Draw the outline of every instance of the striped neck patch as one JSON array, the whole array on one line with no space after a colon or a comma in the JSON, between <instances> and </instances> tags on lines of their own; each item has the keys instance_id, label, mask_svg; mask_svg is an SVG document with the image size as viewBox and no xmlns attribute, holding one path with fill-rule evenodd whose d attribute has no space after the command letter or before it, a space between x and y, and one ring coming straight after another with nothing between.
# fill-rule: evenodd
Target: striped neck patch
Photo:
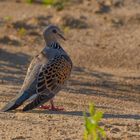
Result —
<instances>
[{"instance_id":1,"label":"striped neck patch","mask_svg":"<svg viewBox=\"0 0 140 140\"><path fill-rule=\"evenodd\" d=\"M50 47L56 49L60 49L62 47L58 44L60 43L54 42L53 41L50 45Z\"/></svg>"}]
</instances>

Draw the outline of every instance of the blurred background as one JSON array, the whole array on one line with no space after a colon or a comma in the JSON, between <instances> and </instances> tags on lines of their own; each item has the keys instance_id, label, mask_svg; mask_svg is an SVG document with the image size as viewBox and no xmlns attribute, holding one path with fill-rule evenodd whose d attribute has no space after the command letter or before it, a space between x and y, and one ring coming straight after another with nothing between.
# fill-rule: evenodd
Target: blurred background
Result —
<instances>
[{"instance_id":1,"label":"blurred background","mask_svg":"<svg viewBox=\"0 0 140 140\"><path fill-rule=\"evenodd\" d=\"M67 41L60 43L69 54L74 64L72 75L67 85L63 90L56 98L56 104L65 106L66 110L75 112L73 113L67 113L60 116L57 114L51 115L52 119L59 119L62 121L60 126L54 129L58 122L49 122L45 128L38 122L38 128L40 133L36 136L36 130L33 130L34 126L29 123L32 119L44 123L45 122L34 113L24 114L27 119L26 127L22 124L24 120L21 114L21 118L13 114L9 114L9 117L4 114L1 114L0 121L1 128L3 128L0 132L2 139L9 139L16 140L13 138L30 139L50 139L54 140L58 138L68 140L82 139L82 132L83 132L80 114L86 108L87 110L89 102L94 102L97 108L105 112L104 127L108 134L108 139L116 140L131 139L138 140L140 128L140 123L136 120L140 120L140 112L139 108L140 104L140 0L0 0L0 98L0 107L1 107L18 93L23 82L27 69L32 58L39 53L44 46L44 41L42 36L42 32L45 27L50 24L56 24L64 31ZM45 120L49 118L42 113L40 116ZM19 129L20 134L10 129L13 127L15 129ZM10 119L11 116L18 122L16 123ZM50 128L56 130L55 136ZM67 122L62 122L63 118L67 120ZM73 125L78 131L73 130ZM45 134L49 132L50 136ZM61 129L64 133L60 133ZM27 134L29 130L31 134ZM4 131L9 130L9 133ZM65 126L66 123L69 127ZM30 135L27 137L24 135Z\"/></svg>"},{"instance_id":2,"label":"blurred background","mask_svg":"<svg viewBox=\"0 0 140 140\"><path fill-rule=\"evenodd\" d=\"M73 59L75 66L85 67L89 69L100 68L110 68L117 69L132 70L136 71L140 69L140 62L139 64L140 56L139 52L140 50L140 44L139 40L140 30L140 0L126 0L128 1L120 0L57 0L10 0L12 1L4 0L0 0L0 7L1 10L0 15L0 42L1 48L4 48L4 50L8 49L11 53L15 52L25 53L26 55L33 56L37 52L44 47L44 41L42 37L42 31L47 25L51 23L55 24L59 26L63 29L68 40L64 46L69 53Z\"/></svg>"}]
</instances>

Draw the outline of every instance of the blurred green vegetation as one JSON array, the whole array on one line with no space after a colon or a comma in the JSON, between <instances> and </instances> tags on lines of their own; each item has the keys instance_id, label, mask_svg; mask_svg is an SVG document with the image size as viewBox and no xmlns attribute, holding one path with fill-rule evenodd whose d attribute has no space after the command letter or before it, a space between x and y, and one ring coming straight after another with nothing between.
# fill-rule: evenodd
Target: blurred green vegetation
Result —
<instances>
[{"instance_id":1,"label":"blurred green vegetation","mask_svg":"<svg viewBox=\"0 0 140 140\"><path fill-rule=\"evenodd\" d=\"M22 36L26 35L27 33L26 29L22 27L22 28L19 29L18 32L19 35Z\"/></svg>"},{"instance_id":2,"label":"blurred green vegetation","mask_svg":"<svg viewBox=\"0 0 140 140\"><path fill-rule=\"evenodd\" d=\"M6 21L11 21L12 19L12 17L10 16L6 16L2 18Z\"/></svg>"},{"instance_id":3,"label":"blurred green vegetation","mask_svg":"<svg viewBox=\"0 0 140 140\"><path fill-rule=\"evenodd\" d=\"M106 135L104 129L99 126L99 122L100 122L103 116L103 113L95 110L95 106L92 104L90 104L89 109L90 116L88 118L87 116L85 112L84 111L85 126L84 136L84 140L100 140L104 138L105 138Z\"/></svg>"},{"instance_id":4,"label":"blurred green vegetation","mask_svg":"<svg viewBox=\"0 0 140 140\"><path fill-rule=\"evenodd\" d=\"M39 2L43 4L45 5L54 7L58 10L62 10L66 4L67 2L68 4L69 0L43 0ZM31 3L38 2L37 0L27 0L28 3Z\"/></svg>"}]
</instances>

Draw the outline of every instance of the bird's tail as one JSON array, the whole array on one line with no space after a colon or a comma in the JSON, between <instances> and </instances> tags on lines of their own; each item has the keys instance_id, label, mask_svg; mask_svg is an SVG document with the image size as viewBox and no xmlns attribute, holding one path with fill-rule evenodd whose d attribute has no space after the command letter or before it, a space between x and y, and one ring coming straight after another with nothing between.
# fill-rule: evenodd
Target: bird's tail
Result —
<instances>
[{"instance_id":1,"label":"bird's tail","mask_svg":"<svg viewBox=\"0 0 140 140\"><path fill-rule=\"evenodd\" d=\"M30 103L26 105L23 109L23 111L28 111L33 109L43 104L53 98L55 95L51 93L47 94L38 95L35 99L36 100L34 100Z\"/></svg>"},{"instance_id":2,"label":"bird's tail","mask_svg":"<svg viewBox=\"0 0 140 140\"><path fill-rule=\"evenodd\" d=\"M21 94L19 94L11 101L2 108L1 111L5 112L16 109L17 108L21 105L22 105L24 101L28 99L30 97L28 93L29 92L24 91L26 92L24 92Z\"/></svg>"}]
</instances>

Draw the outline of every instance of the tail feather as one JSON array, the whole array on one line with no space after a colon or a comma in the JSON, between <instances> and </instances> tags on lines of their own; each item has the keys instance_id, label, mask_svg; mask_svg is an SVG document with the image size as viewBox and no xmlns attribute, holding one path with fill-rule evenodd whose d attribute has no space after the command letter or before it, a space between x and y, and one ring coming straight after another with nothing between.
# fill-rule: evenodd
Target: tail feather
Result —
<instances>
[{"instance_id":1,"label":"tail feather","mask_svg":"<svg viewBox=\"0 0 140 140\"><path fill-rule=\"evenodd\" d=\"M22 105L24 101L28 99L30 96L28 93L28 92L25 91L25 93L24 91L22 95L20 94L7 104L0 110L4 112L8 111L13 110L17 108L21 105Z\"/></svg>"},{"instance_id":2,"label":"tail feather","mask_svg":"<svg viewBox=\"0 0 140 140\"><path fill-rule=\"evenodd\" d=\"M34 101L26 105L23 109L23 111L28 111L33 109L43 104L51 99L55 96L54 94L50 93L51 94L43 95L45 94L39 95L38 95Z\"/></svg>"},{"instance_id":3,"label":"tail feather","mask_svg":"<svg viewBox=\"0 0 140 140\"><path fill-rule=\"evenodd\" d=\"M10 102L4 106L1 110L1 111L5 112L16 109L17 108L21 105L20 104L16 104L14 100Z\"/></svg>"}]
</instances>

